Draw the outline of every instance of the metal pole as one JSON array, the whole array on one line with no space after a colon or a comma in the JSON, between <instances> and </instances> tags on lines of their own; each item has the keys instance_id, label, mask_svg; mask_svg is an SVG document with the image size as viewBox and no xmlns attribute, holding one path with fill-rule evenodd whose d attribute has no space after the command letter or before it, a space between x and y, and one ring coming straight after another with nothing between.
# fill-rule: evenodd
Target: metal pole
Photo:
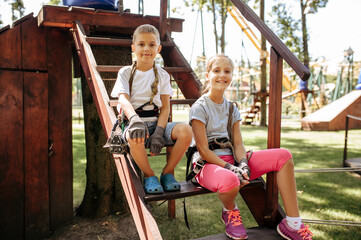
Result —
<instances>
[{"instance_id":1,"label":"metal pole","mask_svg":"<svg viewBox=\"0 0 361 240\"><path fill-rule=\"evenodd\" d=\"M346 166L347 152L347 145L348 131L348 127L349 117L347 114L346 118L345 129L345 140L344 149L343 160L343 164L344 168Z\"/></svg>"}]
</instances>

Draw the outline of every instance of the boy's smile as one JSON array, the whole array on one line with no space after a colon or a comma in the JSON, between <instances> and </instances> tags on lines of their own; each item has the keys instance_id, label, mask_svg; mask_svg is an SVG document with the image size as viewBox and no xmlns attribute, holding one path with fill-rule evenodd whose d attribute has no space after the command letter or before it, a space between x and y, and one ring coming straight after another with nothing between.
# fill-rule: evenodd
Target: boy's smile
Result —
<instances>
[{"instance_id":1,"label":"boy's smile","mask_svg":"<svg viewBox=\"0 0 361 240\"><path fill-rule=\"evenodd\" d=\"M150 69L153 65L154 60L156 56L160 51L161 47L155 34L151 33L142 33L138 34L133 44L132 45L132 50L135 54L137 58L137 69L142 71L146 71Z\"/></svg>"}]
</instances>

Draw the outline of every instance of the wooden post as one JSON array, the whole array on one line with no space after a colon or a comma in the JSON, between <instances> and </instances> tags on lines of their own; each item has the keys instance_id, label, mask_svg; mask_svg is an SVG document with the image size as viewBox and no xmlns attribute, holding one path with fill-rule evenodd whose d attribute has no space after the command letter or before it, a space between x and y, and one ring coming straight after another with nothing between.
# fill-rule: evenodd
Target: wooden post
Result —
<instances>
[{"instance_id":1,"label":"wooden post","mask_svg":"<svg viewBox=\"0 0 361 240\"><path fill-rule=\"evenodd\" d=\"M161 0L160 3L160 12L159 27L159 31L161 40L164 40L166 36L167 24L167 16L168 0Z\"/></svg>"},{"instance_id":2,"label":"wooden post","mask_svg":"<svg viewBox=\"0 0 361 240\"><path fill-rule=\"evenodd\" d=\"M270 62L270 72L269 95L269 110L268 133L268 149L273 148L280 148L281 126L281 118L282 96L282 89L283 59L273 47L271 47ZM278 208L278 191L276 177L276 172L271 172L267 174L267 180L266 187L267 191L266 196L266 205L265 222L266 226L275 227L276 215Z\"/></svg>"}]
</instances>

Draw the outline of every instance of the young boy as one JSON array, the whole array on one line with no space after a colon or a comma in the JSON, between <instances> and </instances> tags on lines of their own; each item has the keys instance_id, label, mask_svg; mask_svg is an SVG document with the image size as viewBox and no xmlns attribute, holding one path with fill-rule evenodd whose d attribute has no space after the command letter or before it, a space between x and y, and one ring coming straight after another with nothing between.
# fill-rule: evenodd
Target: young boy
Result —
<instances>
[{"instance_id":1,"label":"young boy","mask_svg":"<svg viewBox=\"0 0 361 240\"><path fill-rule=\"evenodd\" d=\"M120 69L116 82L111 94L112 97L118 97L118 105L122 110L127 121L123 137L128 143L131 154L137 164L143 172L145 176L144 185L145 192L149 194L158 194L164 191L175 191L180 190L180 185L175 179L172 173L187 149L192 139L192 131L189 125L184 123L168 122L170 103L170 97L172 93L169 74L160 67L155 65L154 60L161 49L159 33L157 29L151 25L146 24L138 27L134 33L131 47L136 56L137 60L132 66L127 66ZM165 144L170 145L174 144L169 156L169 159L162 171L160 178L160 183L150 166L145 147L149 147L149 152L151 156L158 155Z\"/></svg>"}]
</instances>

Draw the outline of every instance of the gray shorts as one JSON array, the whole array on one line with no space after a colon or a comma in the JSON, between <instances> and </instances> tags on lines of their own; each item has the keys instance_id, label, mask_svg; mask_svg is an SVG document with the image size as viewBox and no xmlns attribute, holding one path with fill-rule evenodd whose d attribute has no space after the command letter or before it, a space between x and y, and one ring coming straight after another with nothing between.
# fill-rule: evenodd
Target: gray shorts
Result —
<instances>
[{"instance_id":1,"label":"gray shorts","mask_svg":"<svg viewBox=\"0 0 361 240\"><path fill-rule=\"evenodd\" d=\"M165 130L163 136L165 140L165 145L174 145L174 142L171 137L171 134L174 127L178 122L168 122L165 128ZM157 126L157 121L152 121L154 122L144 122L148 129L149 135L150 136L153 134ZM124 127L123 137L126 142L127 142L125 135L128 129L129 125L128 125ZM145 142L145 146L148 146L149 144L149 138L147 138Z\"/></svg>"}]
</instances>

